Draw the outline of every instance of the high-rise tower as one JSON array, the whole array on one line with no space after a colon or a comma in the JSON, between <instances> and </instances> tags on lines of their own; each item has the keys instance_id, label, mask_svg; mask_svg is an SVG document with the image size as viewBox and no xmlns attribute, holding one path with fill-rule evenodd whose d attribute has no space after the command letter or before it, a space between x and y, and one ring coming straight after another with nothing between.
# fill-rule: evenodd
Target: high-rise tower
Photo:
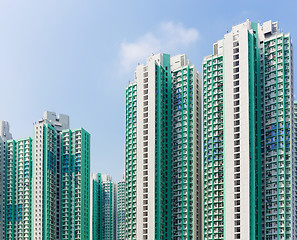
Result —
<instances>
[{"instance_id":1,"label":"high-rise tower","mask_svg":"<svg viewBox=\"0 0 297 240\"><path fill-rule=\"evenodd\" d=\"M91 174L90 183L90 232L91 236L90 239L93 240L101 240L102 238L102 225L103 217L102 219L103 199L102 185L101 178L101 174L99 173L95 174L93 173Z\"/></svg>"},{"instance_id":2,"label":"high-rise tower","mask_svg":"<svg viewBox=\"0 0 297 240\"><path fill-rule=\"evenodd\" d=\"M33 232L33 240L48 240L61 239L61 230L60 226L61 212L61 181L60 183L61 175L61 131L69 128L69 116L61 114L57 116L52 112L45 112L44 117L35 124L34 129L34 134L33 169L33 200L32 204Z\"/></svg>"},{"instance_id":3,"label":"high-rise tower","mask_svg":"<svg viewBox=\"0 0 297 240\"><path fill-rule=\"evenodd\" d=\"M102 197L103 202L102 207L102 239L105 240L116 240L116 185L112 180L111 176L104 174L101 175L102 187L102 192L103 190Z\"/></svg>"},{"instance_id":4,"label":"high-rise tower","mask_svg":"<svg viewBox=\"0 0 297 240\"><path fill-rule=\"evenodd\" d=\"M123 175L123 179L118 182L116 188L117 186L117 192L116 197L117 205L116 209L117 213L116 215L117 221L117 236L116 240L125 240L125 178Z\"/></svg>"},{"instance_id":5,"label":"high-rise tower","mask_svg":"<svg viewBox=\"0 0 297 240\"><path fill-rule=\"evenodd\" d=\"M0 121L0 239L5 239L5 233L6 213L6 150L7 146L6 145L6 141L12 139L12 135L9 130L9 126L8 122L4 121Z\"/></svg>"},{"instance_id":6,"label":"high-rise tower","mask_svg":"<svg viewBox=\"0 0 297 240\"><path fill-rule=\"evenodd\" d=\"M22 240L32 240L31 227L32 186L32 138L27 138L16 141L12 140L7 141L6 170L6 230L5 237L2 239L13 240L17 239Z\"/></svg>"},{"instance_id":7,"label":"high-rise tower","mask_svg":"<svg viewBox=\"0 0 297 240\"><path fill-rule=\"evenodd\" d=\"M89 205L90 197L90 134L82 128L74 130L63 130L61 136L62 151L61 170L61 208L62 206L61 215L61 223L62 227L61 232L62 239L73 240L71 239L90 240L90 230L89 225L90 217L90 203Z\"/></svg>"},{"instance_id":8,"label":"high-rise tower","mask_svg":"<svg viewBox=\"0 0 297 240\"><path fill-rule=\"evenodd\" d=\"M294 149L293 100L292 49L290 34L283 34L279 29L277 23L269 21L262 24L253 23L248 20L244 23L233 27L231 32L225 34L224 39L217 42L213 45L213 54L204 58L203 66L203 171L203 239L296 239L296 221L295 217L296 199L295 187L296 181Z\"/></svg>"},{"instance_id":9,"label":"high-rise tower","mask_svg":"<svg viewBox=\"0 0 297 240\"><path fill-rule=\"evenodd\" d=\"M65 115L57 115L52 112L45 112L43 118L34 127L34 139L28 138L17 140L11 140L8 123L0 122L0 146L1 168L1 224L1 239L12 240L16 239L29 240L45 240L68 239L89 240L89 218L90 166L90 134L83 129L69 130L69 117Z\"/></svg>"},{"instance_id":10,"label":"high-rise tower","mask_svg":"<svg viewBox=\"0 0 297 240\"><path fill-rule=\"evenodd\" d=\"M116 240L116 184L112 180L111 176L104 174L98 173L91 175L91 215L91 232L93 240Z\"/></svg>"},{"instance_id":11,"label":"high-rise tower","mask_svg":"<svg viewBox=\"0 0 297 240\"><path fill-rule=\"evenodd\" d=\"M197 239L200 235L200 173L200 88L199 75L196 69L187 59L185 55L179 55L172 57L166 54L160 54L148 57L146 65L138 65L135 74L135 81L129 84L126 90L126 147L125 180L126 195L125 200L126 209L125 232L125 239L148 239L152 240L167 239Z\"/></svg>"}]
</instances>

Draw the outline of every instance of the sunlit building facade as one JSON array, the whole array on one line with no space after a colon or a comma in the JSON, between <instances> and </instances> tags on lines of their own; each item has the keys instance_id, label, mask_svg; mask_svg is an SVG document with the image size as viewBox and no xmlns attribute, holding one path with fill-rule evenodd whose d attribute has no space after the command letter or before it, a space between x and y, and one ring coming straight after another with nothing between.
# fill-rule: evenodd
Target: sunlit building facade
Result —
<instances>
[{"instance_id":1,"label":"sunlit building facade","mask_svg":"<svg viewBox=\"0 0 297 240\"><path fill-rule=\"evenodd\" d=\"M200 136L200 78L196 68L192 65L184 54L171 57L167 54L157 54L148 58L146 65L138 65L135 74L135 80L126 87L126 149L125 172L125 201L126 209L125 232L125 239L175 239L198 239L201 233L200 228L200 176Z\"/></svg>"},{"instance_id":2,"label":"sunlit building facade","mask_svg":"<svg viewBox=\"0 0 297 240\"><path fill-rule=\"evenodd\" d=\"M278 23L269 21L262 24L253 23L248 20L236 26L220 40L213 45L213 54L204 58L203 67L203 214L203 239L296 239L296 164L294 144L294 126L293 97L292 43L290 35L282 33L278 27Z\"/></svg>"},{"instance_id":3,"label":"sunlit building facade","mask_svg":"<svg viewBox=\"0 0 297 240\"><path fill-rule=\"evenodd\" d=\"M31 223L32 213L31 209L32 201L32 161L32 138L25 138L27 139L15 140L8 140L6 146L7 151L6 160L6 203L6 230L4 239L9 240L31 240Z\"/></svg>"}]
</instances>

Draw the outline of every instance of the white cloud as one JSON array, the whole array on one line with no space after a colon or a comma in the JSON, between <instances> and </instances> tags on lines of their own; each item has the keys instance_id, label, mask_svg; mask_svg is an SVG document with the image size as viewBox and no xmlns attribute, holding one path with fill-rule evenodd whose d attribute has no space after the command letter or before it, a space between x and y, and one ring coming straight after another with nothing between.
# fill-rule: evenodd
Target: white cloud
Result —
<instances>
[{"instance_id":1,"label":"white cloud","mask_svg":"<svg viewBox=\"0 0 297 240\"><path fill-rule=\"evenodd\" d=\"M175 49L181 46L182 47L186 47L190 44L196 42L198 39L198 32L196 29L192 28L187 29L180 23L174 25L174 23L170 22L164 22L166 23L161 23L160 28L164 35L165 33L165 38L166 42L163 43L166 45L170 44L169 45L170 48Z\"/></svg>"},{"instance_id":2,"label":"white cloud","mask_svg":"<svg viewBox=\"0 0 297 240\"><path fill-rule=\"evenodd\" d=\"M150 32L140 37L134 42L122 42L120 51L121 65L123 71L130 71L135 68L138 62L142 62L149 56L153 53L168 53L180 51L183 53L186 48L197 41L199 37L198 31L194 28L186 28L180 23L175 24L172 22L162 22L154 33Z\"/></svg>"}]
</instances>

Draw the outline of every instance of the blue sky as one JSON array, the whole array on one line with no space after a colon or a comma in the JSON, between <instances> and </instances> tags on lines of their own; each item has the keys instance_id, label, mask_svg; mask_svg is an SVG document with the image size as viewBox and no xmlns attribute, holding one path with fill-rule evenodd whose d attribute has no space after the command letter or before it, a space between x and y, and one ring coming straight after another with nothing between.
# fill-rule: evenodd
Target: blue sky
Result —
<instances>
[{"instance_id":1,"label":"blue sky","mask_svg":"<svg viewBox=\"0 0 297 240\"><path fill-rule=\"evenodd\" d=\"M269 1L228 1L224 0L192 1L157 1L153 0L147 1L126 0L126 1L76 0L26 1L0 1L0 80L1 84L0 119L8 121L15 139L32 136L33 130L33 122L42 118L43 112L47 110L70 115L71 128L83 127L92 134L91 155L91 171L111 174L115 182L121 178L124 171L125 90L129 81L133 81L133 73L138 62L143 63L149 54L163 52L173 54L186 53L191 62L201 71L203 56L211 54L213 42L222 38L227 29L248 19L259 23L268 20L278 21L284 32L291 32L293 41L297 38L297 4L297 0Z\"/></svg>"}]
</instances>

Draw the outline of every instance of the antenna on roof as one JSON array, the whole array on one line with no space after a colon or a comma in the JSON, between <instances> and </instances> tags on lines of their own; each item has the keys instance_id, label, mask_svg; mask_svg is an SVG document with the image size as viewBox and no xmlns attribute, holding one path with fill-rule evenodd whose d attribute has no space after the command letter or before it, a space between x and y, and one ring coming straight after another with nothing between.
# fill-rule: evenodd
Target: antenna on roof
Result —
<instances>
[{"instance_id":1,"label":"antenna on roof","mask_svg":"<svg viewBox=\"0 0 297 240\"><path fill-rule=\"evenodd\" d=\"M229 32L227 27L226 30L227 34Z\"/></svg>"}]
</instances>

